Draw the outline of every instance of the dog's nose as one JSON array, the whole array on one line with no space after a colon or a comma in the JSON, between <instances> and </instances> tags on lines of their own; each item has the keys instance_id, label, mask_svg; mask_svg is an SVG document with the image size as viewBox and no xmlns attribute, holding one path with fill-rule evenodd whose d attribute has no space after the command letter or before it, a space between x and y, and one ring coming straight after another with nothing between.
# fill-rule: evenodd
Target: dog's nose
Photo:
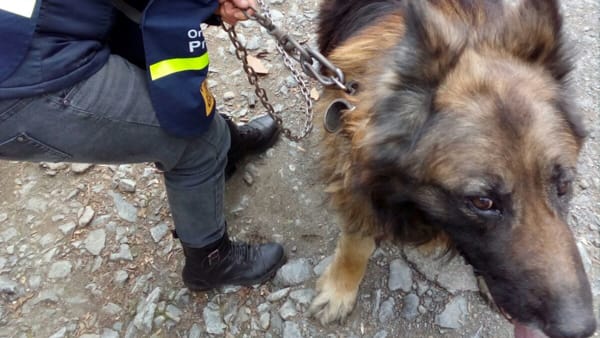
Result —
<instances>
[{"instance_id":1,"label":"dog's nose","mask_svg":"<svg viewBox=\"0 0 600 338\"><path fill-rule=\"evenodd\" d=\"M583 338L592 336L596 329L596 320L592 311L574 311L570 313L565 313L554 323L547 326L545 333L554 338Z\"/></svg>"}]
</instances>

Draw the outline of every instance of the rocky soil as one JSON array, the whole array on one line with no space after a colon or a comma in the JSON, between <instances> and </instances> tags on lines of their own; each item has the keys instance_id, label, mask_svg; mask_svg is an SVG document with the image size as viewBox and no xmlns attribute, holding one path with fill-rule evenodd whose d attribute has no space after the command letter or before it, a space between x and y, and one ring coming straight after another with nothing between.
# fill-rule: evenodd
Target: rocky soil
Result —
<instances>
[{"instance_id":1,"label":"rocky soil","mask_svg":"<svg viewBox=\"0 0 600 338\"><path fill-rule=\"evenodd\" d=\"M290 259L272 282L250 288L230 287L203 293L190 293L179 280L183 257L179 243L171 237L172 224L160 173L150 164L110 166L102 165L0 162L0 300L0 337L260 337L512 337L512 326L486 302L471 271L460 258L442 261L409 248L382 245L372 258L354 312L344 325L322 326L304 314L314 294L315 280L329 262L338 233L335 216L327 207L318 177L318 144L322 123L315 119L315 129L308 139L297 143L284 139L264 155L247 160L226 187L226 211L231 233L240 239L257 241L274 240L284 244ZM577 191L572 208L571 224L593 286L596 308L600 305L600 140L600 3L596 0L564 0L567 34L575 43L577 58L573 82L579 106L591 131L581 159ZM224 32L209 27L206 31L213 61L211 85L220 102L220 109L241 122L261 112ZM276 108L296 131L302 126L302 101L297 99L297 82L285 71L270 38L253 23L245 23L239 28L242 40L253 55L259 57L270 73L261 78ZM287 29L301 42L315 45L314 25L319 1L271 0L271 13L276 23Z\"/></svg>"}]
</instances>

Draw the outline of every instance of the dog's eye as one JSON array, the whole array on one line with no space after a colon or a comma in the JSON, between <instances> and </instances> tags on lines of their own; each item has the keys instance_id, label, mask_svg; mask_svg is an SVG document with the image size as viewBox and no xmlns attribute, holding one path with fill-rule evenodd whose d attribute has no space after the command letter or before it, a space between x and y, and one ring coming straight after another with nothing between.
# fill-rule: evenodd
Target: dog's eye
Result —
<instances>
[{"instance_id":1,"label":"dog's eye","mask_svg":"<svg viewBox=\"0 0 600 338\"><path fill-rule=\"evenodd\" d=\"M493 200L489 198L485 197L475 196L477 197L470 197L469 200L472 205L476 208L480 210L485 211L497 209L495 204Z\"/></svg>"}]
</instances>

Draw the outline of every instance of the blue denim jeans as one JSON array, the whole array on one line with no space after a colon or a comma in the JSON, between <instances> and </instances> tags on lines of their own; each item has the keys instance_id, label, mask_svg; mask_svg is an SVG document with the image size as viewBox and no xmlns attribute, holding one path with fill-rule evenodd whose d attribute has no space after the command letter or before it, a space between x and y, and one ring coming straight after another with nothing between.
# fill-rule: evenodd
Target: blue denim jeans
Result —
<instances>
[{"instance_id":1,"label":"blue denim jeans","mask_svg":"<svg viewBox=\"0 0 600 338\"><path fill-rule=\"evenodd\" d=\"M176 230L182 242L191 247L202 247L215 241L223 235L225 228L223 210L224 170L230 145L230 137L227 124L218 113L208 131L201 136L193 139L183 139L170 136L160 128L151 104L146 85L146 73L120 57L113 55L102 69L94 75L70 88L54 93L18 99L0 101L0 159L27 161L38 161L100 163L108 164L113 163L155 162L159 169L163 170L169 203Z\"/></svg>"}]
</instances>

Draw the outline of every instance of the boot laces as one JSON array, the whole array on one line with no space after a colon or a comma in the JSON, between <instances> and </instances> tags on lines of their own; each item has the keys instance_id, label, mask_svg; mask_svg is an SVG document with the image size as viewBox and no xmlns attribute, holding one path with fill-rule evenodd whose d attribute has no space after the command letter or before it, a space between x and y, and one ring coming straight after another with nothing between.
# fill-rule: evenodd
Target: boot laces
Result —
<instances>
[{"instance_id":1,"label":"boot laces","mask_svg":"<svg viewBox=\"0 0 600 338\"><path fill-rule=\"evenodd\" d=\"M248 262L253 260L257 251L253 246L247 243L232 243L232 251L234 258L240 262Z\"/></svg>"},{"instance_id":2,"label":"boot laces","mask_svg":"<svg viewBox=\"0 0 600 338\"><path fill-rule=\"evenodd\" d=\"M261 133L259 129L254 127L247 124L246 125L239 127L238 131L241 138L245 141L247 141L251 139L259 139L261 135Z\"/></svg>"}]
</instances>

